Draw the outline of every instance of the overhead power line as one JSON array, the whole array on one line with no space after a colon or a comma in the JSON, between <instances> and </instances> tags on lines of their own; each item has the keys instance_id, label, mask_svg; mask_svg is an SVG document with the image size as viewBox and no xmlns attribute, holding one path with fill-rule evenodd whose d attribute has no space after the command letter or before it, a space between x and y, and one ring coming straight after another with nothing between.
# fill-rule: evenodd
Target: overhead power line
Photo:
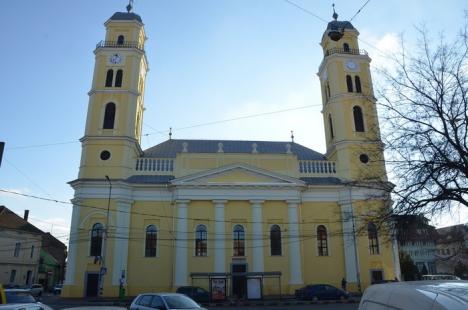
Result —
<instances>
[{"instance_id":1,"label":"overhead power line","mask_svg":"<svg viewBox=\"0 0 468 310\"><path fill-rule=\"evenodd\" d=\"M283 0L287 3L295 7L312 16L318 19L323 22L328 23L328 21L322 18L316 14L305 8L292 1L288 0Z\"/></svg>"},{"instance_id":2,"label":"overhead power line","mask_svg":"<svg viewBox=\"0 0 468 310\"><path fill-rule=\"evenodd\" d=\"M370 1L371 0L367 0L358 10L351 18L349 21L351 22L362 10Z\"/></svg>"},{"instance_id":3,"label":"overhead power line","mask_svg":"<svg viewBox=\"0 0 468 310\"><path fill-rule=\"evenodd\" d=\"M148 213L133 211L111 210L111 212L141 215L157 218L182 219L197 221L212 222L220 222L225 223L240 224L235 220L221 220L202 218L185 217L171 216L161 215L152 213ZM3 192L25 197L58 203L63 204L81 206L79 207L94 209L102 211L107 211L107 207L100 207L87 205L78 203L74 203L52 199L47 198L34 195L26 194L3 189L0 189L0 192ZM324 224L337 223L341 223L345 220L339 219L338 220L325 222L323 221L302 221L290 223L289 222L285 225L296 224L300 225L315 224ZM253 223L268 224L272 224L270 220L265 221L245 221L242 223L255 224ZM353 217L356 218L356 216Z\"/></svg>"},{"instance_id":4,"label":"overhead power line","mask_svg":"<svg viewBox=\"0 0 468 310\"><path fill-rule=\"evenodd\" d=\"M173 128L172 127L172 131L177 131L190 129L198 127L207 126L240 120L245 119L287 112L291 111L304 109L314 107L322 106L322 104L312 104L308 105L273 111L253 114L236 117L232 118L201 123L191 125L183 127ZM6 150L14 150L45 147L60 145L76 143L80 142L78 139L73 141L69 141L53 143L39 144L19 146L15 146L6 148ZM144 124L155 131L148 133L142 135L144 136L148 136L156 134L160 134L161 135L169 133L169 130L157 130L147 124Z\"/></svg>"}]
</instances>

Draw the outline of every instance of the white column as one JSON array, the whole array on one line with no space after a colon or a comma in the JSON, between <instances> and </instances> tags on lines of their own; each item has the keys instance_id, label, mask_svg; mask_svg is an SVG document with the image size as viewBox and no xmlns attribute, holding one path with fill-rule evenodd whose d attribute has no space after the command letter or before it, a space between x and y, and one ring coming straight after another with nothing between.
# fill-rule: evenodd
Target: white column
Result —
<instances>
[{"instance_id":1,"label":"white column","mask_svg":"<svg viewBox=\"0 0 468 310\"><path fill-rule=\"evenodd\" d=\"M356 244L356 237L354 216L353 212L351 190L340 193L341 198L339 203L341 208L342 224L344 251L345 262L346 280L349 283L357 283L359 287L360 285Z\"/></svg>"},{"instance_id":2,"label":"white column","mask_svg":"<svg viewBox=\"0 0 468 310\"><path fill-rule=\"evenodd\" d=\"M214 272L226 272L226 239L227 237L225 233L225 212L224 212L226 200L214 200L215 216L215 220L214 227L215 225L214 256Z\"/></svg>"},{"instance_id":3,"label":"white column","mask_svg":"<svg viewBox=\"0 0 468 310\"><path fill-rule=\"evenodd\" d=\"M177 230L175 245L175 275L174 284L176 287L183 286L187 285L188 271L188 241L187 243L188 236L187 229L188 231L187 211L189 200L179 200L176 201L177 205L176 222L176 232Z\"/></svg>"},{"instance_id":4,"label":"white column","mask_svg":"<svg viewBox=\"0 0 468 310\"><path fill-rule=\"evenodd\" d=\"M264 246L263 242L262 219L262 203L265 201L255 200L251 200L252 224L252 261L253 265L251 271L256 272L264 272Z\"/></svg>"},{"instance_id":5,"label":"white column","mask_svg":"<svg viewBox=\"0 0 468 310\"><path fill-rule=\"evenodd\" d=\"M289 257L290 280L289 284L303 284L302 271L301 257L300 246L299 231L298 216L298 201L288 201L288 227Z\"/></svg>"},{"instance_id":6,"label":"white column","mask_svg":"<svg viewBox=\"0 0 468 310\"><path fill-rule=\"evenodd\" d=\"M114 239L113 261L112 274L112 285L120 285L120 279L124 276L123 280L126 284L127 272L128 250L130 221L131 205L132 201L124 200L117 200L116 205L117 211L115 215L116 222L115 234L117 238Z\"/></svg>"},{"instance_id":7,"label":"white column","mask_svg":"<svg viewBox=\"0 0 468 310\"><path fill-rule=\"evenodd\" d=\"M72 199L73 206L71 224L70 230L69 245L68 249L67 262L66 275L64 283L66 285L75 285L76 261L77 251L77 247L79 240L79 231L80 209L81 209L80 204L81 201L77 199Z\"/></svg>"}]
</instances>

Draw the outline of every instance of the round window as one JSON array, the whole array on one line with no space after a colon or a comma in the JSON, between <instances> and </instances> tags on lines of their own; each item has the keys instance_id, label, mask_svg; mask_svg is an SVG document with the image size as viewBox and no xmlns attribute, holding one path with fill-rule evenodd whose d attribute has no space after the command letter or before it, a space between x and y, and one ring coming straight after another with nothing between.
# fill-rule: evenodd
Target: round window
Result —
<instances>
[{"instance_id":1,"label":"round window","mask_svg":"<svg viewBox=\"0 0 468 310\"><path fill-rule=\"evenodd\" d=\"M105 150L106 151L102 151L100 155L101 160L108 160L110 158L111 154L109 151Z\"/></svg>"},{"instance_id":2,"label":"round window","mask_svg":"<svg viewBox=\"0 0 468 310\"><path fill-rule=\"evenodd\" d=\"M360 161L365 164L367 164L369 162L369 158L368 155L364 154L361 154L359 157Z\"/></svg>"}]
</instances>

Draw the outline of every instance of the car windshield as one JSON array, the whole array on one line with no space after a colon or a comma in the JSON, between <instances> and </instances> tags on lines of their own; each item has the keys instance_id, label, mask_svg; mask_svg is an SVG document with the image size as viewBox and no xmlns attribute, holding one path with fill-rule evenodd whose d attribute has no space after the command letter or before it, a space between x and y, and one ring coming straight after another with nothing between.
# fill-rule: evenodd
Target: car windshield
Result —
<instances>
[{"instance_id":1,"label":"car windshield","mask_svg":"<svg viewBox=\"0 0 468 310\"><path fill-rule=\"evenodd\" d=\"M196 309L200 308L198 304L189 298L179 295L168 295L163 297L170 309Z\"/></svg>"},{"instance_id":2,"label":"car windshield","mask_svg":"<svg viewBox=\"0 0 468 310\"><path fill-rule=\"evenodd\" d=\"M5 292L6 296L7 303L11 304L16 303L35 303L36 301L32 295L29 294L31 293L25 292Z\"/></svg>"}]
</instances>

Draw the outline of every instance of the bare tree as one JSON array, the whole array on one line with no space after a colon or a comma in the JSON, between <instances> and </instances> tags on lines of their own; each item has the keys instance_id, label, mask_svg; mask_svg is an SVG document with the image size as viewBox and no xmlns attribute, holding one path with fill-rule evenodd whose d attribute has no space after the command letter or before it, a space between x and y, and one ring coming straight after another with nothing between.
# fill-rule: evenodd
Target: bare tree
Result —
<instances>
[{"instance_id":1,"label":"bare tree","mask_svg":"<svg viewBox=\"0 0 468 310\"><path fill-rule=\"evenodd\" d=\"M385 83L378 93L383 115L383 140L386 146L387 162L391 178L397 184L393 190L394 212L398 214L412 214L417 213L432 214L448 211L455 204L468 207L468 150L467 146L468 104L468 47L467 26L459 32L454 42L448 42L442 34L437 44L433 45L425 29L418 29L420 38L417 47L408 52L402 42L399 56L395 56L391 68L378 71L383 75Z\"/></svg>"}]
</instances>

